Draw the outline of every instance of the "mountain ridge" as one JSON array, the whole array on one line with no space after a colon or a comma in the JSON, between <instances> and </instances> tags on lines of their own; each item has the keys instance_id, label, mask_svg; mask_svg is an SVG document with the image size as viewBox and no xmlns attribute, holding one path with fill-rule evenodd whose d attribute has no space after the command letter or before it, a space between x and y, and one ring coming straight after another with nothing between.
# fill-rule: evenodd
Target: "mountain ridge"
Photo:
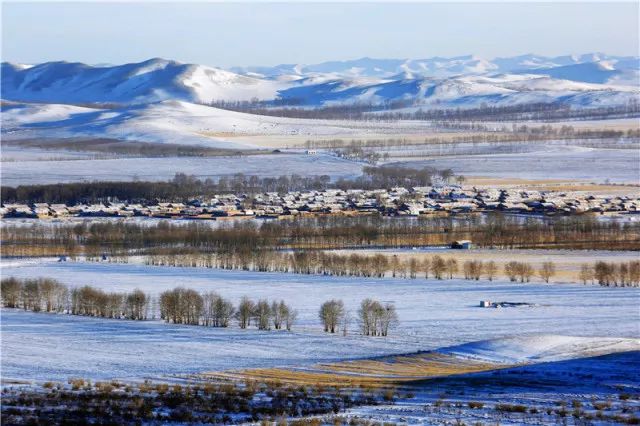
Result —
<instances>
[{"instance_id":1,"label":"mountain ridge","mask_svg":"<svg viewBox=\"0 0 640 426\"><path fill-rule=\"evenodd\" d=\"M565 103L576 107L618 105L638 98L640 69L640 58L610 56L602 54L589 54L574 57L566 56L552 58L530 55L498 59L502 65L471 55L448 58L434 57L426 61L364 58L354 61L334 61L321 64L313 69L298 65L279 66L277 73L286 71L285 67L291 67L291 73L267 76L251 71L243 74L223 69L159 58L152 58L141 62L110 66L93 66L77 62L56 61L28 66L3 62L1 99L13 101L66 104L113 104L132 105L174 100L203 104L234 102L263 101L267 105L286 105L311 108L327 106L363 104L384 105L397 104L423 108L476 107L482 104L507 105L526 103ZM589 58L593 62L578 62Z\"/></svg>"}]
</instances>

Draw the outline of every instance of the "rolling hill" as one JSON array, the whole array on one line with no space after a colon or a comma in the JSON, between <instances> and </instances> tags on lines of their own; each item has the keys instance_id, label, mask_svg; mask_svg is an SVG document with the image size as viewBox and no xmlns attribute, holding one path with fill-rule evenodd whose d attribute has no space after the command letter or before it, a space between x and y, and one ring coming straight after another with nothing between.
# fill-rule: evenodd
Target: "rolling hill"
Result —
<instances>
[{"instance_id":1,"label":"rolling hill","mask_svg":"<svg viewBox=\"0 0 640 426\"><path fill-rule=\"evenodd\" d=\"M588 62L567 63L570 59L544 58L529 56L489 61L475 57L435 58L428 60L376 60L368 58L354 61L332 62L310 66L294 65L263 69L244 70L244 74L201 65L187 64L157 58L138 63L110 66L90 66L82 63L52 62L31 66L2 63L2 99L11 101L69 104L109 104L132 105L174 100L203 104L220 101L228 102L258 100L308 107L351 104L388 104L400 101L405 105L424 107L473 107L483 103L505 105L534 102L560 102L581 107L621 104L638 97L637 61L626 58L609 58Z\"/></svg>"},{"instance_id":2,"label":"rolling hill","mask_svg":"<svg viewBox=\"0 0 640 426\"><path fill-rule=\"evenodd\" d=\"M155 58L138 63L93 66L81 63L51 62L34 65L2 63L2 138L47 137L106 137L118 139L189 144L209 143L240 147L243 143L229 142L228 136L257 135L347 135L357 131L370 131L363 123L298 120L238 113L211 107L213 103L259 101L263 107L288 106L310 109L329 106L370 105L381 109L400 108L404 110L508 106L533 103L554 103L580 108L626 105L640 98L638 58L612 57L600 54L548 58L531 55L487 60L473 56L421 60L371 59L327 62L315 65L286 65L228 70ZM380 132L382 123L374 130Z\"/></svg>"}]
</instances>

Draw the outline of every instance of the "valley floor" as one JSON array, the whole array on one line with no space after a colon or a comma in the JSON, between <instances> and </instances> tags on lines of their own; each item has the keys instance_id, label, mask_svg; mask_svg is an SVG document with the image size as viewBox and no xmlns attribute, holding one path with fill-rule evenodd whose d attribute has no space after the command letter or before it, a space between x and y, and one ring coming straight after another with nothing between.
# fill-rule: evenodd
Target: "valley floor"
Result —
<instances>
[{"instance_id":1,"label":"valley floor","mask_svg":"<svg viewBox=\"0 0 640 426\"><path fill-rule=\"evenodd\" d=\"M573 336L612 336L638 339L640 335L637 308L640 302L640 289L574 285L525 284L458 280L420 280L347 278L186 268L157 267L115 264L38 262L32 263L11 262L2 266L3 277L51 277L71 286L89 285L109 291L130 291L138 287L156 297L160 292L180 286L201 291L215 291L236 303L244 294L256 299L284 300L299 311L299 319L292 332L241 330L235 326L225 329L163 324L159 319L139 322L36 313L2 309L2 379L45 380L64 380L71 376L91 378L156 378L184 374L233 369L293 366L429 350L485 339L538 334L557 334ZM355 316L360 300L369 297L396 304L401 325L386 338L359 336ZM320 304L331 298L342 298L353 319L347 336L322 334L317 314ZM491 309L477 308L480 300L533 303L530 307Z\"/></svg>"}]
</instances>

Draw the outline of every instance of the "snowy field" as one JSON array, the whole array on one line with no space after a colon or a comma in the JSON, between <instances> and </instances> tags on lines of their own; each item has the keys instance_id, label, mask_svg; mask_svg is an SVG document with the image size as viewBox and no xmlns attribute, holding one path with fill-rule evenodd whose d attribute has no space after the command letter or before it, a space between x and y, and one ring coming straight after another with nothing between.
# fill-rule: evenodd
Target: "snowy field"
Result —
<instances>
[{"instance_id":1,"label":"snowy field","mask_svg":"<svg viewBox=\"0 0 640 426\"><path fill-rule=\"evenodd\" d=\"M640 289L571 285L554 285L424 280L385 280L312 276L186 268L152 267L137 265L41 262L33 263L3 262L2 275L21 277L53 277L66 284L76 286L88 284L112 291L129 291L138 287L154 295L178 285L204 292L214 290L237 303L244 294L254 298L285 299L299 311L299 320L292 333L212 328L167 325L157 321L137 322L30 313L4 309L2 313L2 377L38 380L65 379L70 376L105 378L135 378L252 367L306 365L322 361L332 361L433 349L493 338L538 333L583 336L640 337L639 315ZM323 335L316 315L320 304L331 298L342 298L354 318L359 302L366 297L396 303L401 326L387 338L364 338L352 332L348 337ZM484 309L477 307L479 300L530 302L539 306L524 308Z\"/></svg>"},{"instance_id":2,"label":"snowy field","mask_svg":"<svg viewBox=\"0 0 640 426\"><path fill-rule=\"evenodd\" d=\"M363 164L338 158L330 155L283 154L279 155L260 155L240 157L209 157L86 159L79 157L72 161L67 158L55 157L48 159L42 155L36 158L1 162L1 173L3 184L10 185L101 180L166 180L181 172L204 178L216 178L241 172L247 175L274 176L296 174L307 176L327 174L335 179L360 176ZM460 155L418 159L413 158L393 158L392 164L413 167L431 166L440 169L451 168L455 173L470 177L509 178L539 180L561 180L603 183L607 181L614 183L638 183L640 179L640 153L633 149L607 149L570 146L531 145L526 148L531 151L510 154ZM11 152L12 157L18 158L16 152Z\"/></svg>"},{"instance_id":3,"label":"snowy field","mask_svg":"<svg viewBox=\"0 0 640 426\"><path fill-rule=\"evenodd\" d=\"M525 424L547 425L622 424L634 424L640 409L640 402L637 395L631 396L640 381L640 352L636 346L635 351L530 365L502 370L453 377L431 382L418 383L409 387L412 397L399 399L392 405L354 407L346 411L345 416L411 425L495 424L519 426ZM498 404L526 407L524 412L496 410ZM542 336L552 338L561 338L558 336ZM475 404L473 410L469 404Z\"/></svg>"},{"instance_id":4,"label":"snowy field","mask_svg":"<svg viewBox=\"0 0 640 426\"><path fill-rule=\"evenodd\" d=\"M106 158L113 157L113 155L98 153L58 150L49 150L3 146L0 155L0 159L3 163L12 162L33 161L70 160L87 160L99 158Z\"/></svg>"},{"instance_id":5,"label":"snowy field","mask_svg":"<svg viewBox=\"0 0 640 426\"><path fill-rule=\"evenodd\" d=\"M561 179L600 183L607 181L614 183L638 183L640 179L640 151L631 149L605 149L570 146L557 146L541 145L540 149L527 152L506 154L444 156L430 159L398 161L394 158L394 163L411 167L430 166L440 169L451 168L455 173L470 177L474 176L483 177L528 179L538 180Z\"/></svg>"},{"instance_id":6,"label":"snowy field","mask_svg":"<svg viewBox=\"0 0 640 426\"><path fill-rule=\"evenodd\" d=\"M5 162L1 164L1 174L3 185L39 184L90 181L129 181L134 179L156 181L172 179L177 172L194 175L200 178L216 178L241 173L246 175L275 176L297 174L305 176L328 175L335 179L340 178L352 178L361 174L362 164L326 155L284 154L282 155L260 155L241 157L229 157L127 158L117 159L61 161L57 160L45 161L25 161Z\"/></svg>"}]
</instances>

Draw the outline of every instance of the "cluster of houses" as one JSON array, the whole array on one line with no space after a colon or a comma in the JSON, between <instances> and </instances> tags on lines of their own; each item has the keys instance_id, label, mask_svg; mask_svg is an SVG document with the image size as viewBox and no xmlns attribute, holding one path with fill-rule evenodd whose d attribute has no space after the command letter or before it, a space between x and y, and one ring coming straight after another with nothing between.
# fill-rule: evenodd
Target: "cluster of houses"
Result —
<instances>
[{"instance_id":1,"label":"cluster of houses","mask_svg":"<svg viewBox=\"0 0 640 426\"><path fill-rule=\"evenodd\" d=\"M631 214L640 213L640 198L622 196L610 197L576 193L546 192L518 189L477 189L451 185L447 186L381 189L375 190L342 190L332 189L313 191L294 191L282 194L270 192L255 195L239 194L221 194L207 199L195 198L187 202L164 202L130 203L112 201L104 203L73 205L40 203L28 204L3 204L0 208L1 217L46 218L57 218L71 216L126 217L141 216L167 218L213 219L228 217L252 217L275 218L286 216L330 214L354 215L375 213L390 216L416 216L428 214L451 214L496 211L524 214L569 215L589 212L602 214L606 213Z\"/></svg>"}]
</instances>

